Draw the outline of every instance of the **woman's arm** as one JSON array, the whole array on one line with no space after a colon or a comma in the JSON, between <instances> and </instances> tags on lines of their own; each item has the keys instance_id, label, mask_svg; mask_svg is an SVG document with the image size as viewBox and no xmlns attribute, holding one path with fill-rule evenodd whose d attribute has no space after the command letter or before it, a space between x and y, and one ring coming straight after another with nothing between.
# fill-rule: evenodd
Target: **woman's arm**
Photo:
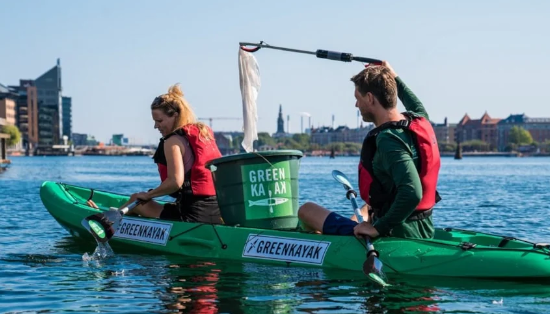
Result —
<instances>
[{"instance_id":1,"label":"woman's arm","mask_svg":"<svg viewBox=\"0 0 550 314\"><path fill-rule=\"evenodd\" d=\"M172 136L166 140L164 144L164 152L167 164L167 179L161 183L158 187L148 192L147 195L151 198L168 195L177 191L182 187L184 180L184 173L185 173L183 161L183 156L185 153L185 149L181 143L177 136Z\"/></svg>"}]
</instances>

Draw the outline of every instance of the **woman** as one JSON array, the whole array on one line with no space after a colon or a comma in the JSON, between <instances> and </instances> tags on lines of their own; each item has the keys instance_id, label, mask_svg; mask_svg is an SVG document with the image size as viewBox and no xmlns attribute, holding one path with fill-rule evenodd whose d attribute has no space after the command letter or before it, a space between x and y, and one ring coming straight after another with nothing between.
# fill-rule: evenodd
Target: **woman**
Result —
<instances>
[{"instance_id":1,"label":"woman","mask_svg":"<svg viewBox=\"0 0 550 314\"><path fill-rule=\"evenodd\" d=\"M170 87L168 93L156 97L151 105L152 118L155 122L154 126L163 135L153 158L158 167L161 183L158 187L147 192L140 192L132 195L129 201L123 207L137 200L142 202L128 214L134 213L142 216L170 220L219 224L223 223L221 218L211 173L204 165L208 161L222 156L216 144L212 130L204 124L197 121L191 108L178 85ZM175 203L160 204L151 199L169 194L177 199Z\"/></svg>"}]
</instances>

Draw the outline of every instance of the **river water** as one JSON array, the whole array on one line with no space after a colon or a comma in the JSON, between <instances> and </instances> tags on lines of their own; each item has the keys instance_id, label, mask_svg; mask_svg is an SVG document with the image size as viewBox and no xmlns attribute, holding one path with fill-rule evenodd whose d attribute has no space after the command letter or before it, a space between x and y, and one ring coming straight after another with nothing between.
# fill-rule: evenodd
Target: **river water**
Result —
<instances>
[{"instance_id":1,"label":"river water","mask_svg":"<svg viewBox=\"0 0 550 314\"><path fill-rule=\"evenodd\" d=\"M414 313L422 312L448 313L550 313L550 284L542 282L522 283L466 280L462 279L395 279L389 288L380 289L365 279L362 273L294 267L275 267L258 264L200 260L176 256L115 253L113 257L97 261L82 259L94 251L97 245L73 238L54 221L40 201L39 188L42 181L51 180L127 194L154 187L159 183L156 170L150 158L143 157L14 157L10 168L0 176L0 313L170 313L174 312L201 313ZM434 221L437 227L454 227L512 236L538 242L550 242L550 158L512 158L472 157L457 161L451 158L443 158L438 188L443 199L436 207ZM353 182L357 182L357 157L326 158L307 157L302 159L300 171L300 202L314 201L345 214L350 214L350 205L341 186L332 179L331 170L337 169L347 174Z\"/></svg>"}]
</instances>

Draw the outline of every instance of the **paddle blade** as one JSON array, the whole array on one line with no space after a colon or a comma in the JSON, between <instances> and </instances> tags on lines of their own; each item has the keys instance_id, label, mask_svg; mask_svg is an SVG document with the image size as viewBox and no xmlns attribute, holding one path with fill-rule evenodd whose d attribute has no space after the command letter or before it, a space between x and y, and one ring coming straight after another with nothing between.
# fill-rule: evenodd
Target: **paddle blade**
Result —
<instances>
[{"instance_id":1,"label":"paddle blade","mask_svg":"<svg viewBox=\"0 0 550 314\"><path fill-rule=\"evenodd\" d=\"M387 281L386 277L382 270L383 263L381 262L375 254L370 254L366 260L363 265L363 271L368 277L372 281L384 287L389 285Z\"/></svg>"},{"instance_id":2,"label":"paddle blade","mask_svg":"<svg viewBox=\"0 0 550 314\"><path fill-rule=\"evenodd\" d=\"M113 215L107 215L110 213L115 213L113 212L107 212L104 214L95 214L87 217L82 220L82 224L94 237L99 243L104 243L110 240L113 236L116 231L113 220L108 219L117 217L107 217Z\"/></svg>"}]
</instances>

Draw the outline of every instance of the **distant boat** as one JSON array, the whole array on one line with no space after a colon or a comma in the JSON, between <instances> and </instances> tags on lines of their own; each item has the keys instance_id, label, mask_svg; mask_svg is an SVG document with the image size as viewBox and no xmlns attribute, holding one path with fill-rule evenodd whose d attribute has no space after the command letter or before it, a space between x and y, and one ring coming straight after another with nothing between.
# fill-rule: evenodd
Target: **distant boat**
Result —
<instances>
[{"instance_id":1,"label":"distant boat","mask_svg":"<svg viewBox=\"0 0 550 314\"><path fill-rule=\"evenodd\" d=\"M454 159L458 159L456 160L462 159L462 150L460 142L459 143L458 141L456 150L455 152Z\"/></svg>"}]
</instances>

